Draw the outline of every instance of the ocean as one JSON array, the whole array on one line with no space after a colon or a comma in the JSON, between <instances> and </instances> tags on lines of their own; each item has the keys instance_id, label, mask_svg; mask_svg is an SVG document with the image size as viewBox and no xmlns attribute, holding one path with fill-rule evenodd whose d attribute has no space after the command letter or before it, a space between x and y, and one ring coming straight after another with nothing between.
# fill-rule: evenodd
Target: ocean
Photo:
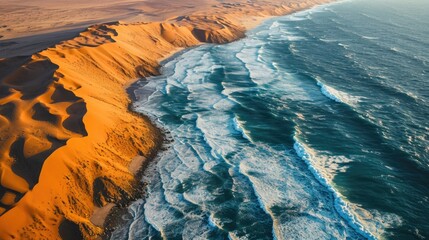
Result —
<instances>
[{"instance_id":1,"label":"ocean","mask_svg":"<svg viewBox=\"0 0 429 240\"><path fill-rule=\"evenodd\" d=\"M287 16L271 19L249 32L244 39L225 45L204 45L181 52L163 64L162 75L141 80L135 84L134 93L137 99L133 106L135 110L148 116L161 128L165 130L168 142L155 160L150 163L142 180L148 183L145 198L133 202L124 218L125 224L113 232L111 239L421 239L429 237L429 0L404 1L393 0L353 0L324 5Z\"/></svg>"}]
</instances>

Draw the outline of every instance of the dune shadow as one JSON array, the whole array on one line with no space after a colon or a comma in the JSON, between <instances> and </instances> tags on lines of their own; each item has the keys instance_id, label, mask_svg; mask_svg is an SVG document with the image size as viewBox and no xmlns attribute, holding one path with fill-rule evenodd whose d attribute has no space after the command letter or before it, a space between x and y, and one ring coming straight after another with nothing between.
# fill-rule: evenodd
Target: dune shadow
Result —
<instances>
[{"instance_id":1,"label":"dune shadow","mask_svg":"<svg viewBox=\"0 0 429 240\"><path fill-rule=\"evenodd\" d=\"M83 118L87 111L85 102L81 101L82 102L76 102L69 106L66 110L69 115L69 117L65 120L62 122L63 127L70 131L80 134L83 136L88 136L85 126L83 122Z\"/></svg>"},{"instance_id":2,"label":"dune shadow","mask_svg":"<svg viewBox=\"0 0 429 240\"><path fill-rule=\"evenodd\" d=\"M2 105L0 105L0 115L6 118L10 121L13 117L16 107L14 103L12 102L7 103Z\"/></svg>"},{"instance_id":3,"label":"dune shadow","mask_svg":"<svg viewBox=\"0 0 429 240\"><path fill-rule=\"evenodd\" d=\"M62 240L79 240L84 239L81 230L79 229L79 225L69 220L66 219L62 221L59 227L59 234Z\"/></svg>"},{"instance_id":4,"label":"dune shadow","mask_svg":"<svg viewBox=\"0 0 429 240\"><path fill-rule=\"evenodd\" d=\"M75 102L81 100L81 98L77 97L72 91L65 89L63 85L59 84L57 86L56 84L55 90L51 97L52 103L67 102Z\"/></svg>"},{"instance_id":5,"label":"dune shadow","mask_svg":"<svg viewBox=\"0 0 429 240\"><path fill-rule=\"evenodd\" d=\"M107 204L105 203L113 202L117 202L117 200L130 198L129 194L115 184L114 184L112 180L104 177L97 177L93 182L93 203L98 207L102 207ZM114 193L119 193L119 195L114 195Z\"/></svg>"},{"instance_id":6,"label":"dune shadow","mask_svg":"<svg viewBox=\"0 0 429 240\"><path fill-rule=\"evenodd\" d=\"M52 114L49 112L49 108L45 105L41 103L36 103L32 108L34 112L32 116L33 119L36 120L41 121L45 121L55 125L61 120L60 116Z\"/></svg>"},{"instance_id":7,"label":"dune shadow","mask_svg":"<svg viewBox=\"0 0 429 240\"><path fill-rule=\"evenodd\" d=\"M23 178L29 185L30 190L38 183L40 174L44 161L57 149L65 145L67 140L61 140L51 136L47 136L47 140L51 143L51 147L49 149L27 158L24 156L24 152L25 138L20 136L12 145L10 149L10 157L14 159L14 161L11 167L12 171L17 175Z\"/></svg>"},{"instance_id":8,"label":"dune shadow","mask_svg":"<svg viewBox=\"0 0 429 240\"><path fill-rule=\"evenodd\" d=\"M9 67L11 67L8 72L3 72L0 76L4 76L1 80L1 85L14 89L22 94L21 99L26 100L34 98L44 93L56 78L53 77L54 73L59 67L47 59L37 60L28 60L23 64L16 67L20 62L18 57L18 62L10 63ZM8 66L8 61L6 61L6 64L2 64Z\"/></svg>"}]
</instances>

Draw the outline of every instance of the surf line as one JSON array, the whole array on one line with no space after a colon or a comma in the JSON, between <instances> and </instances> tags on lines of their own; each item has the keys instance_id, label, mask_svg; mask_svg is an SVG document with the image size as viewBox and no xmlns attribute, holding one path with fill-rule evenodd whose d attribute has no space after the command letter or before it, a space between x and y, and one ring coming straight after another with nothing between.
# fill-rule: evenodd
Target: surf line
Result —
<instances>
[{"instance_id":1,"label":"surf line","mask_svg":"<svg viewBox=\"0 0 429 240\"><path fill-rule=\"evenodd\" d=\"M359 222L359 221L355 216L350 210L347 203L342 199L340 194L330 185L326 178L323 177L317 169L313 166L312 162L312 158L311 154L307 151L305 146L299 139L296 134L293 138L295 143L294 144L294 149L296 153L306 164L308 168L313 175L318 181L321 184L327 188L332 194L334 198L334 206L337 212L342 218L346 220L348 224L362 236L368 239L375 240L377 239L370 231L366 230L363 224Z\"/></svg>"}]
</instances>

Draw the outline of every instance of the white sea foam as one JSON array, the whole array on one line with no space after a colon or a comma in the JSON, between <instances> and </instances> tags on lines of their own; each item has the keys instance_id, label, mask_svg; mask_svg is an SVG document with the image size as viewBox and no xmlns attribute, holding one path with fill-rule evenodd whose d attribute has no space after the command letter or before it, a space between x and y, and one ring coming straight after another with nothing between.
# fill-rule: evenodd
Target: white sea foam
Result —
<instances>
[{"instance_id":1,"label":"white sea foam","mask_svg":"<svg viewBox=\"0 0 429 240\"><path fill-rule=\"evenodd\" d=\"M284 163L294 161L286 155L267 147L263 147L259 146L253 149L247 149L242 155L245 160L240 163L240 171L250 179L258 196L259 200L269 214L273 216L275 223L273 231L278 239L286 239L291 236L299 236L308 239L313 239L342 238L340 233L330 224L334 222L340 223L336 220L333 220L331 213L318 210L328 207L325 202L319 202L319 207L317 211L310 210L312 218L304 215L292 217L286 222L282 222L281 218L276 218L276 213L274 213L276 207L285 208L290 214L303 212L314 201L313 197L317 198L318 194L314 189L315 186L309 186L304 183L300 177L301 172L292 166Z\"/></svg>"},{"instance_id":2,"label":"white sea foam","mask_svg":"<svg viewBox=\"0 0 429 240\"><path fill-rule=\"evenodd\" d=\"M290 35L285 37L287 38L286 39L289 41L296 41L305 40L305 38L300 36L296 36Z\"/></svg>"},{"instance_id":3,"label":"white sea foam","mask_svg":"<svg viewBox=\"0 0 429 240\"><path fill-rule=\"evenodd\" d=\"M364 35L360 37L364 38L362 39L375 40L379 39L379 37L365 36Z\"/></svg>"},{"instance_id":4,"label":"white sea foam","mask_svg":"<svg viewBox=\"0 0 429 240\"><path fill-rule=\"evenodd\" d=\"M291 15L286 19L289 21L300 21L307 20L307 19L306 17L302 17L295 15Z\"/></svg>"},{"instance_id":5,"label":"white sea foam","mask_svg":"<svg viewBox=\"0 0 429 240\"><path fill-rule=\"evenodd\" d=\"M271 72L267 72L265 77L273 79L270 83L269 87L273 93L278 93L281 100L285 101L289 100L300 101L308 101L322 99L322 97L318 95L319 90L314 89L314 87L311 83L303 82L297 74L289 72L285 69L281 69L278 63L272 61L271 65L272 65Z\"/></svg>"},{"instance_id":6,"label":"white sea foam","mask_svg":"<svg viewBox=\"0 0 429 240\"><path fill-rule=\"evenodd\" d=\"M245 65L249 72L252 81L258 85L271 84L275 79L275 72L270 68L262 61L258 61L259 53L258 53L263 45L263 41L256 39L246 39L243 43L245 46L241 51L236 54L237 58L239 58Z\"/></svg>"},{"instance_id":7,"label":"white sea foam","mask_svg":"<svg viewBox=\"0 0 429 240\"><path fill-rule=\"evenodd\" d=\"M330 3L322 5L317 5L313 7L306 10L300 11L287 16L281 18L288 20L289 21L301 21L309 19L313 18L312 17L311 15L315 13L325 12L327 11L334 12L334 10L328 7L334 5L341 4L350 0L343 0L341 1L337 1Z\"/></svg>"},{"instance_id":8,"label":"white sea foam","mask_svg":"<svg viewBox=\"0 0 429 240\"><path fill-rule=\"evenodd\" d=\"M342 43L339 43L337 44L345 49L349 49L350 46L346 44Z\"/></svg>"},{"instance_id":9,"label":"white sea foam","mask_svg":"<svg viewBox=\"0 0 429 240\"><path fill-rule=\"evenodd\" d=\"M384 238L386 233L386 229L392 228L396 228L401 226L403 222L402 218L395 214L391 213L387 213L378 211L374 209L367 210L356 204L348 203L353 212L356 216L359 221L364 224L367 229L374 235L378 238Z\"/></svg>"},{"instance_id":10,"label":"white sea foam","mask_svg":"<svg viewBox=\"0 0 429 240\"><path fill-rule=\"evenodd\" d=\"M389 49L395 52L399 52L398 53L402 51L398 48L396 47L392 47Z\"/></svg>"},{"instance_id":11,"label":"white sea foam","mask_svg":"<svg viewBox=\"0 0 429 240\"><path fill-rule=\"evenodd\" d=\"M229 87L227 88L226 88L221 92L225 95L229 96L233 93L238 92L244 92L249 90L249 88L247 87ZM230 100L234 101L233 99Z\"/></svg>"},{"instance_id":12,"label":"white sea foam","mask_svg":"<svg viewBox=\"0 0 429 240\"><path fill-rule=\"evenodd\" d=\"M274 31L269 31L271 32L267 33L269 36L268 40L287 40L292 42L295 41L305 40L306 38L302 36L299 36L297 32L291 31L292 30L288 28L287 25L276 24L276 28L278 28L278 30Z\"/></svg>"},{"instance_id":13,"label":"white sea foam","mask_svg":"<svg viewBox=\"0 0 429 240\"><path fill-rule=\"evenodd\" d=\"M386 233L385 230L389 228L401 226L403 220L397 215L390 213L384 213L373 209L367 210L356 204L351 203L344 199L341 194L332 187L332 180L336 173L346 171L344 165L353 161L343 156L338 156L330 157L323 153L318 152L312 149L302 142L295 135L295 145L294 147L298 155L307 163L310 170L322 184L328 187L334 194L336 198L337 209L356 229L369 238L383 238Z\"/></svg>"},{"instance_id":14,"label":"white sea foam","mask_svg":"<svg viewBox=\"0 0 429 240\"><path fill-rule=\"evenodd\" d=\"M214 105L213 103L213 108L217 110L226 111L230 110L236 105L233 101L228 98L223 98L217 102Z\"/></svg>"},{"instance_id":15,"label":"white sea foam","mask_svg":"<svg viewBox=\"0 0 429 240\"><path fill-rule=\"evenodd\" d=\"M329 189L333 194L335 198L335 206L339 214L348 221L351 226L357 231L364 236L370 239L376 239L376 237L357 219L356 215L352 212L348 202L344 201L340 193L335 190L330 183L329 179L325 178L326 173L323 173L323 169L319 169L315 163L314 165L314 150L313 150L300 141L298 137L294 136L295 143L294 146L296 153L307 165L309 169L320 183Z\"/></svg>"},{"instance_id":16,"label":"white sea foam","mask_svg":"<svg viewBox=\"0 0 429 240\"><path fill-rule=\"evenodd\" d=\"M336 42L339 40L331 39L320 38L319 40L323 41L324 42L329 42L327 43L332 42Z\"/></svg>"},{"instance_id":17,"label":"white sea foam","mask_svg":"<svg viewBox=\"0 0 429 240\"><path fill-rule=\"evenodd\" d=\"M336 89L325 84L321 81L320 77L316 77L318 87L319 86L320 86L321 92L327 97L335 101L340 103L344 103L352 106L356 106L361 100L361 98L356 96L353 96L344 92L337 90Z\"/></svg>"},{"instance_id":18,"label":"white sea foam","mask_svg":"<svg viewBox=\"0 0 429 240\"><path fill-rule=\"evenodd\" d=\"M246 130L243 126L243 122L239 120L238 119L236 115L233 119L233 121L234 129L242 134L243 138L244 138L252 142L249 131Z\"/></svg>"},{"instance_id":19,"label":"white sea foam","mask_svg":"<svg viewBox=\"0 0 429 240\"><path fill-rule=\"evenodd\" d=\"M279 27L280 25L278 21L274 21L270 27L269 29L271 30Z\"/></svg>"}]
</instances>

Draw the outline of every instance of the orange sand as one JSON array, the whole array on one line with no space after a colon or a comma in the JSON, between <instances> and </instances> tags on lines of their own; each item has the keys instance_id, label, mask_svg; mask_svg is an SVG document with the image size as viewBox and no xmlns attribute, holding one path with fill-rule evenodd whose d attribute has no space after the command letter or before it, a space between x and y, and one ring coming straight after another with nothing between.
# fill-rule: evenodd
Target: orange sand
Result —
<instances>
[{"instance_id":1,"label":"orange sand","mask_svg":"<svg viewBox=\"0 0 429 240\"><path fill-rule=\"evenodd\" d=\"M268 16L282 15L328 1L323 0L263 1L248 2L244 1L228 1L211 6L212 0L200 5L204 12L194 10L192 14L173 17L163 22L139 23L129 23L117 22L95 25L82 32L76 37L34 54L29 57L0 58L0 239L61 239L60 229L72 225L87 239L95 239L103 232L103 218L93 212L105 215L101 207L132 198L137 182L134 176L136 169L145 160L139 155L149 159L161 142L160 133L148 120L128 111L129 100L125 89L133 80L143 77L158 74L159 60L182 48L193 46L205 42L224 43L233 41L244 36L246 28L252 27ZM176 8L174 13L187 12L188 8Z\"/></svg>"}]
</instances>

